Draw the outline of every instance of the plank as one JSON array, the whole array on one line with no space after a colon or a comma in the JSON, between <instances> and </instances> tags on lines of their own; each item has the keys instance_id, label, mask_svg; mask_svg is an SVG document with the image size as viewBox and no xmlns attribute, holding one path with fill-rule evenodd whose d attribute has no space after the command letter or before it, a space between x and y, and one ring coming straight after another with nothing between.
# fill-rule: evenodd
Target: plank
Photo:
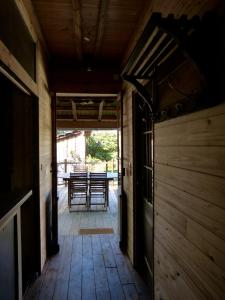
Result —
<instances>
[{"instance_id":1,"label":"plank","mask_svg":"<svg viewBox=\"0 0 225 300\"><path fill-rule=\"evenodd\" d=\"M114 254L116 256L118 254L123 254L119 246L119 237L116 233L115 235L112 235L112 237L110 239L111 246Z\"/></svg>"},{"instance_id":2,"label":"plank","mask_svg":"<svg viewBox=\"0 0 225 300\"><path fill-rule=\"evenodd\" d=\"M130 271L128 267L125 259L123 255L119 254L116 254L115 257L117 268L119 274L120 280L122 284L134 283L134 279L131 272Z\"/></svg>"},{"instance_id":3,"label":"plank","mask_svg":"<svg viewBox=\"0 0 225 300\"><path fill-rule=\"evenodd\" d=\"M157 241L163 241L163 245L167 251L177 262L194 281L199 288L203 294L207 296L206 298L213 299L223 299L225 295L224 274L214 263L197 248L191 243L186 239L167 222L159 215L155 215L155 236Z\"/></svg>"},{"instance_id":4,"label":"plank","mask_svg":"<svg viewBox=\"0 0 225 300\"><path fill-rule=\"evenodd\" d=\"M101 241L102 251L104 259L104 263L106 268L111 267L116 267L116 264L114 256L111 245L109 239L108 235L102 235L100 238Z\"/></svg>"},{"instance_id":5,"label":"plank","mask_svg":"<svg viewBox=\"0 0 225 300\"><path fill-rule=\"evenodd\" d=\"M82 236L75 236L73 239L72 256L70 269L70 273L68 289L68 300L77 299L77 300L82 298L82 293L81 295L82 287Z\"/></svg>"},{"instance_id":6,"label":"plank","mask_svg":"<svg viewBox=\"0 0 225 300\"><path fill-rule=\"evenodd\" d=\"M182 123L175 124L172 126L159 128L155 130L155 138L154 142L156 146L225 146L225 114L214 116L203 119Z\"/></svg>"},{"instance_id":7,"label":"plank","mask_svg":"<svg viewBox=\"0 0 225 300\"><path fill-rule=\"evenodd\" d=\"M66 236L64 240L64 243L62 255L59 269L58 270L57 275L56 284L54 292L53 299L57 300L58 299L66 299L68 291L68 284L70 273L70 269L72 250L72 239L70 236Z\"/></svg>"},{"instance_id":8,"label":"plank","mask_svg":"<svg viewBox=\"0 0 225 300\"><path fill-rule=\"evenodd\" d=\"M92 235L92 247L93 255L97 255L102 254L102 250L101 246L100 237L99 235Z\"/></svg>"},{"instance_id":9,"label":"plank","mask_svg":"<svg viewBox=\"0 0 225 300\"><path fill-rule=\"evenodd\" d=\"M207 230L202 226L191 220L188 220L187 226L187 230L186 235L188 240L189 240L197 247L207 256L220 268L224 271L225 271L225 241L215 235Z\"/></svg>"},{"instance_id":10,"label":"plank","mask_svg":"<svg viewBox=\"0 0 225 300\"><path fill-rule=\"evenodd\" d=\"M224 178L216 177L211 175L203 174L173 167L159 164L155 164L154 168L155 174L155 179L160 182L165 183L185 192L187 192L202 199L206 200L215 205L222 208L225 208L224 196L225 192Z\"/></svg>"},{"instance_id":11,"label":"plank","mask_svg":"<svg viewBox=\"0 0 225 300\"><path fill-rule=\"evenodd\" d=\"M198 248L208 257L220 268L225 271L225 241L217 236L212 232L206 229L198 223L194 221L186 214L180 212L174 207L170 206L167 202L162 200L158 198L155 204L155 208L156 214L160 214L163 218L179 232L188 240Z\"/></svg>"},{"instance_id":12,"label":"plank","mask_svg":"<svg viewBox=\"0 0 225 300\"><path fill-rule=\"evenodd\" d=\"M212 175L225 177L225 159L224 161L225 153L225 147L191 147L193 146L187 147L179 146L163 147L155 146L155 162L160 164L167 165L199 172L208 174Z\"/></svg>"},{"instance_id":13,"label":"plank","mask_svg":"<svg viewBox=\"0 0 225 300\"><path fill-rule=\"evenodd\" d=\"M104 295L109 295L109 290L106 272L104 264L103 254L97 254L93 256L94 267L95 283L97 299L104 297L102 296Z\"/></svg>"},{"instance_id":14,"label":"plank","mask_svg":"<svg viewBox=\"0 0 225 300\"><path fill-rule=\"evenodd\" d=\"M22 66L17 60L10 52L7 47L6 47L2 41L0 41L0 58L3 63L24 83L27 88L33 92L33 94L37 96L38 95L37 82L36 84Z\"/></svg>"},{"instance_id":15,"label":"plank","mask_svg":"<svg viewBox=\"0 0 225 300\"><path fill-rule=\"evenodd\" d=\"M96 292L97 298L97 300L103 300L110 299L110 294L109 290L101 290Z\"/></svg>"},{"instance_id":16,"label":"plank","mask_svg":"<svg viewBox=\"0 0 225 300\"><path fill-rule=\"evenodd\" d=\"M109 286L110 291L111 299L125 299L121 283L120 282L118 273L116 268L106 268L107 275Z\"/></svg>"},{"instance_id":17,"label":"plank","mask_svg":"<svg viewBox=\"0 0 225 300\"><path fill-rule=\"evenodd\" d=\"M155 125L155 130L157 130L164 127L168 127L176 125L176 124L187 123L197 120L205 119L214 117L215 116L220 115L225 113L225 104L223 103L214 107L206 109L189 114L163 122L159 123Z\"/></svg>"},{"instance_id":18,"label":"plank","mask_svg":"<svg viewBox=\"0 0 225 300\"><path fill-rule=\"evenodd\" d=\"M156 242L155 247L155 284L156 282L155 290L159 291L159 294L163 289L166 294L167 292L169 298L174 299L182 299L185 294L185 299L190 300L198 300L205 299L205 295L200 292L197 286L191 277L186 274L182 268L177 263L165 250L163 246L158 242Z\"/></svg>"},{"instance_id":19,"label":"plank","mask_svg":"<svg viewBox=\"0 0 225 300\"><path fill-rule=\"evenodd\" d=\"M48 270L49 261L47 261L44 266L42 272L41 276L40 276L35 280L30 289L25 292L24 299L24 300L39 299L39 298L41 291L42 287L44 284L44 277L45 277Z\"/></svg>"},{"instance_id":20,"label":"plank","mask_svg":"<svg viewBox=\"0 0 225 300\"><path fill-rule=\"evenodd\" d=\"M134 284L124 284L123 286L123 290L125 295L125 299L128 300L134 300L139 299L139 297Z\"/></svg>"},{"instance_id":21,"label":"plank","mask_svg":"<svg viewBox=\"0 0 225 300\"><path fill-rule=\"evenodd\" d=\"M96 299L95 279L94 274L93 256L92 253L92 245L91 236L83 236L83 242L82 263L82 299L88 299L86 300L92 299Z\"/></svg>"},{"instance_id":22,"label":"plank","mask_svg":"<svg viewBox=\"0 0 225 300\"><path fill-rule=\"evenodd\" d=\"M212 232L216 235L224 239L225 239L225 234L224 230L225 226L225 210L217 207L203 200L185 192L179 190L166 184L160 183L158 181L155 187L155 202L160 201L159 198L163 200L171 205L184 214L187 215L193 220L197 222L207 229Z\"/></svg>"}]
</instances>

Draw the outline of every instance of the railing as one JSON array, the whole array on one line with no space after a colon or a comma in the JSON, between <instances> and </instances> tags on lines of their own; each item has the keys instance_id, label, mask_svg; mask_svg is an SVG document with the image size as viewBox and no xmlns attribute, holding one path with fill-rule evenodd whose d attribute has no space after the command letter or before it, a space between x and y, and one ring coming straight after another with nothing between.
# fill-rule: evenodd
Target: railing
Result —
<instances>
[{"instance_id":1,"label":"railing","mask_svg":"<svg viewBox=\"0 0 225 300\"><path fill-rule=\"evenodd\" d=\"M58 173L67 173L84 170L90 172L117 172L117 160L115 159L112 160L107 162L76 162L65 159L64 161L60 162L57 163L57 169ZM59 176L58 181L58 185L63 184L64 184L63 180Z\"/></svg>"},{"instance_id":2,"label":"railing","mask_svg":"<svg viewBox=\"0 0 225 300\"><path fill-rule=\"evenodd\" d=\"M7 249L7 256L1 259L6 260L6 265L11 263L13 267L15 274L15 281L10 279L13 278L11 273L6 274L10 271L6 271L5 270L5 274L1 276L1 288L3 288L5 293L9 293L15 295L16 299L22 300L22 293L23 295L22 286L22 259L23 253L22 242L22 229L23 231L22 225L21 218L23 218L23 207L26 201L30 199L32 195L32 190L26 193L19 193L4 195L1 194L2 200L9 203L10 201L13 205L0 219L0 242L4 242L5 244L2 243L2 250ZM2 281L3 276L5 278L3 282ZM9 291L13 288L12 292ZM3 272L4 268L3 266Z\"/></svg>"}]
</instances>

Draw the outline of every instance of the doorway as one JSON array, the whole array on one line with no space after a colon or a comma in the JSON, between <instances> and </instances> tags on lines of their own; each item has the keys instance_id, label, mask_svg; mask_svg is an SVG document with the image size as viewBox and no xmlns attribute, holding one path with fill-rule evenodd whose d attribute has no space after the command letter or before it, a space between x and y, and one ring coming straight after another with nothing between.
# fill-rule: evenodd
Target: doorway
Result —
<instances>
[{"instance_id":1,"label":"doorway","mask_svg":"<svg viewBox=\"0 0 225 300\"><path fill-rule=\"evenodd\" d=\"M113 233L118 234L118 197L117 193L118 189L118 135L117 130L57 130L57 165L58 175L57 179L58 189L58 208L59 234L65 234L66 228L63 228L62 222L66 217L72 220L73 224L71 228L73 234L94 233ZM96 181L89 176L106 176L106 180L98 178ZM81 176L84 177L81 181Z\"/></svg>"},{"instance_id":2,"label":"doorway","mask_svg":"<svg viewBox=\"0 0 225 300\"><path fill-rule=\"evenodd\" d=\"M133 186L134 204L134 264L137 269L144 274L150 284L150 288L153 288L154 252L154 240L153 236L154 232L154 210L153 187L153 123L145 106L142 100L138 94L134 93L133 96L133 118L134 122L133 131L133 154L134 168Z\"/></svg>"}]
</instances>

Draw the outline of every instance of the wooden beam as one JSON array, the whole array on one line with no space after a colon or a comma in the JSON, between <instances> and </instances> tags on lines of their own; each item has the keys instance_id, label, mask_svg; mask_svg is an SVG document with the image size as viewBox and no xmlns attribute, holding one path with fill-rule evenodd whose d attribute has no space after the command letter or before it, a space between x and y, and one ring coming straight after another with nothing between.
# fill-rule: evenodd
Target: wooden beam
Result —
<instances>
[{"instance_id":1,"label":"wooden beam","mask_svg":"<svg viewBox=\"0 0 225 300\"><path fill-rule=\"evenodd\" d=\"M87 115L79 115L79 121L95 121L97 120L97 116L99 115L95 114L89 115L91 114ZM57 118L58 122L60 120L73 121L75 120L72 115L63 115L65 114L61 115L57 114ZM106 121L117 120L117 119L116 115L103 115L101 121Z\"/></svg>"},{"instance_id":2,"label":"wooden beam","mask_svg":"<svg viewBox=\"0 0 225 300\"><path fill-rule=\"evenodd\" d=\"M1 40L0 41L0 59L10 71L11 73L16 75L19 79L33 94L37 96L38 94L38 92L37 85L25 70L22 66L17 60L11 53Z\"/></svg>"},{"instance_id":3,"label":"wooden beam","mask_svg":"<svg viewBox=\"0 0 225 300\"><path fill-rule=\"evenodd\" d=\"M102 117L104 102L104 100L100 102L99 106L99 110L98 121L101 121Z\"/></svg>"},{"instance_id":4,"label":"wooden beam","mask_svg":"<svg viewBox=\"0 0 225 300\"><path fill-rule=\"evenodd\" d=\"M80 6L81 8L80 1L81 0L71 0L72 4L73 25L74 32L76 45L76 50L78 57L81 62L82 58L82 46L81 48L82 42L81 23L81 15L80 10L81 12Z\"/></svg>"},{"instance_id":5,"label":"wooden beam","mask_svg":"<svg viewBox=\"0 0 225 300\"><path fill-rule=\"evenodd\" d=\"M96 28L97 28L95 40L95 50L94 59L96 59L100 49L102 42L103 35L104 31L104 27L105 17L107 10L109 1L107 0L100 0L98 16L97 24Z\"/></svg>"},{"instance_id":6,"label":"wooden beam","mask_svg":"<svg viewBox=\"0 0 225 300\"><path fill-rule=\"evenodd\" d=\"M78 121L76 120L78 119L77 114L76 103L74 101L70 101L72 102L72 111L74 120Z\"/></svg>"},{"instance_id":7,"label":"wooden beam","mask_svg":"<svg viewBox=\"0 0 225 300\"><path fill-rule=\"evenodd\" d=\"M118 128L118 124L117 120L113 121L104 121L98 122L97 120L95 121L57 121L56 123L57 129L78 129L76 128L83 129L114 129Z\"/></svg>"},{"instance_id":8,"label":"wooden beam","mask_svg":"<svg viewBox=\"0 0 225 300\"><path fill-rule=\"evenodd\" d=\"M34 10L33 3L32 5L31 0L15 0L15 1L22 16L34 41L37 42L37 40L39 40L41 44L41 45L45 51L45 53L47 56L48 58L49 54L45 39L44 38L41 29L38 19Z\"/></svg>"}]
</instances>

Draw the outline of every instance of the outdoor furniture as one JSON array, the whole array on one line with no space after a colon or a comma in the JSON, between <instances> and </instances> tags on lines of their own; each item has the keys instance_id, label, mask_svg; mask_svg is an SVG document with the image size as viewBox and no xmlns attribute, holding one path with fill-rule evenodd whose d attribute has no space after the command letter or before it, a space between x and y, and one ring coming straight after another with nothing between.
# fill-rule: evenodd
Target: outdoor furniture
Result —
<instances>
[{"instance_id":1,"label":"outdoor furniture","mask_svg":"<svg viewBox=\"0 0 225 300\"><path fill-rule=\"evenodd\" d=\"M68 206L70 211L72 205L83 205L85 208L81 210L91 210L91 205L93 209L94 205L98 206L102 205L104 209L108 207L109 203L108 198L109 200L108 192L109 194L109 181L114 180L112 179L118 178L118 173L105 172L101 173L73 172L75 173L61 173L60 176L68 185ZM81 193L79 195L79 189L81 189ZM77 185L78 189L76 192L76 185ZM82 182L83 186L80 186ZM79 196L83 196L80 199ZM74 183L75 180L75 185Z\"/></svg>"},{"instance_id":2,"label":"outdoor furniture","mask_svg":"<svg viewBox=\"0 0 225 300\"><path fill-rule=\"evenodd\" d=\"M89 193L89 205L101 205L105 207L108 207L108 190L107 177L107 173L97 173L91 172L90 174Z\"/></svg>"},{"instance_id":3,"label":"outdoor furniture","mask_svg":"<svg viewBox=\"0 0 225 300\"><path fill-rule=\"evenodd\" d=\"M68 204L69 210L70 210L72 206L78 205L82 205L86 207L88 207L88 187L87 172L73 172L75 173L70 173L70 179L68 182Z\"/></svg>"}]
</instances>

